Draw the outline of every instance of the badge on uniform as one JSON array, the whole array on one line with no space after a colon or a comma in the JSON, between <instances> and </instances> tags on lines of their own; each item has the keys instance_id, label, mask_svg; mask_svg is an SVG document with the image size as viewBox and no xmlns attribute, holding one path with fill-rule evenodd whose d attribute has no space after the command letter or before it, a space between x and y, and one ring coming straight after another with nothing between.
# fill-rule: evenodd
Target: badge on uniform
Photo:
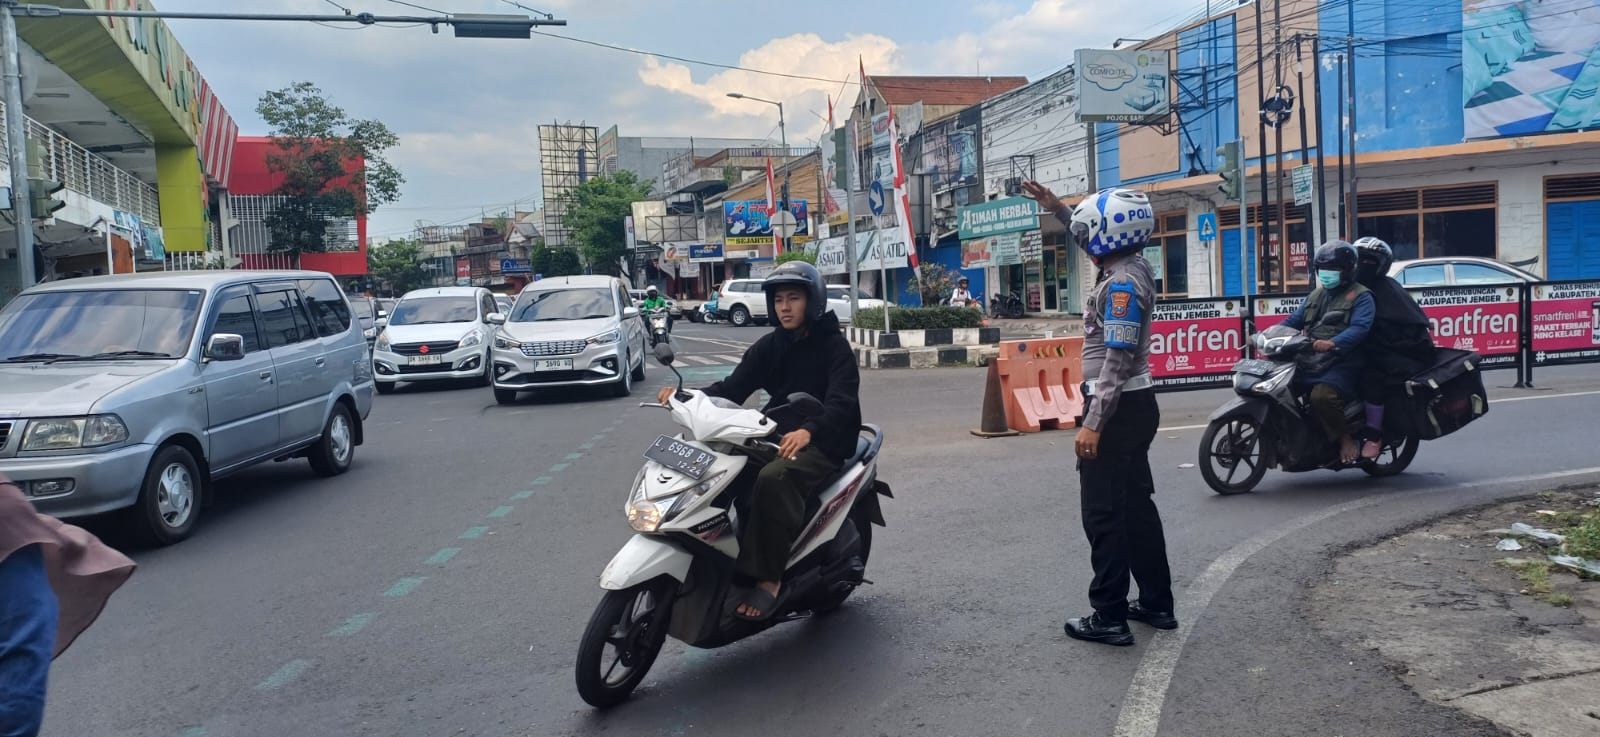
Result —
<instances>
[{"instance_id":1,"label":"badge on uniform","mask_svg":"<svg viewBox=\"0 0 1600 737\"><path fill-rule=\"evenodd\" d=\"M1106 304L1103 315L1103 321L1106 334L1105 343L1109 348L1137 350L1140 344L1142 328L1142 316L1134 284L1130 281L1117 281L1109 284Z\"/></svg>"}]
</instances>

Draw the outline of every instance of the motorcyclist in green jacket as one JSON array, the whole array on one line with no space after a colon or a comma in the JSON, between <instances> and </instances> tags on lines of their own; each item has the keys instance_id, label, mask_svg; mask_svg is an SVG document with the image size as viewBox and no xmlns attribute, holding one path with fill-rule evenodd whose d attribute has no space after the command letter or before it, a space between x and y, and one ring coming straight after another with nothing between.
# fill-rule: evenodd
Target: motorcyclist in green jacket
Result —
<instances>
[{"instance_id":1,"label":"motorcyclist in green jacket","mask_svg":"<svg viewBox=\"0 0 1600 737\"><path fill-rule=\"evenodd\" d=\"M646 296L640 306L641 312L647 319L649 314L657 310L665 311L669 310L669 303L659 292L655 286L649 286L646 290ZM669 311L667 318L668 333L671 333L673 321Z\"/></svg>"}]
</instances>

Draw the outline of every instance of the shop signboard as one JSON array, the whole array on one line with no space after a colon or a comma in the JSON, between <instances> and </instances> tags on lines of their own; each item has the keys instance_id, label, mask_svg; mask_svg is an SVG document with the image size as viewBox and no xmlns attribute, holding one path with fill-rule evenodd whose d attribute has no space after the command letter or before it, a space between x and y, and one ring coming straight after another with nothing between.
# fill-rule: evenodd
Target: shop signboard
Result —
<instances>
[{"instance_id":1,"label":"shop signboard","mask_svg":"<svg viewBox=\"0 0 1600 737\"><path fill-rule=\"evenodd\" d=\"M505 258L501 260L500 272L504 274L532 274L532 264L530 259Z\"/></svg>"},{"instance_id":2,"label":"shop signboard","mask_svg":"<svg viewBox=\"0 0 1600 737\"><path fill-rule=\"evenodd\" d=\"M847 273L847 258L848 236L840 236L816 241L812 244L818 270L825 275L841 275Z\"/></svg>"},{"instance_id":3,"label":"shop signboard","mask_svg":"<svg viewBox=\"0 0 1600 737\"><path fill-rule=\"evenodd\" d=\"M1005 233L1035 230L1039 228L1039 215L1036 201L1021 197L1011 197L962 207L959 216L959 238L965 241Z\"/></svg>"},{"instance_id":4,"label":"shop signboard","mask_svg":"<svg viewBox=\"0 0 1600 737\"><path fill-rule=\"evenodd\" d=\"M774 237L769 219L768 206L764 200L724 201L724 214L725 228L723 241L726 246L759 246L772 243ZM792 200L789 205L790 212L795 216L797 227L795 234L789 241L796 244L811 240L807 200Z\"/></svg>"},{"instance_id":5,"label":"shop signboard","mask_svg":"<svg viewBox=\"0 0 1600 737\"><path fill-rule=\"evenodd\" d=\"M719 263L723 261L723 243L709 243L707 244L690 244L688 256L690 263Z\"/></svg>"},{"instance_id":6,"label":"shop signboard","mask_svg":"<svg viewBox=\"0 0 1600 737\"><path fill-rule=\"evenodd\" d=\"M1019 256L1020 262L1033 263L1038 263L1042 262L1043 245L1042 232L1037 229L1019 234Z\"/></svg>"},{"instance_id":7,"label":"shop signboard","mask_svg":"<svg viewBox=\"0 0 1600 737\"><path fill-rule=\"evenodd\" d=\"M961 241L962 269L968 269L983 268L992 265L994 252L993 243L998 237L977 239Z\"/></svg>"},{"instance_id":8,"label":"shop signboard","mask_svg":"<svg viewBox=\"0 0 1600 737\"><path fill-rule=\"evenodd\" d=\"M871 270L908 268L909 264L909 251L906 244L904 228L885 228L858 235L858 265L861 270Z\"/></svg>"},{"instance_id":9,"label":"shop signboard","mask_svg":"<svg viewBox=\"0 0 1600 737\"><path fill-rule=\"evenodd\" d=\"M1253 321L1255 331L1260 332L1279 324L1295 313L1306 300L1306 295L1283 295L1264 297L1259 297L1254 300Z\"/></svg>"},{"instance_id":10,"label":"shop signboard","mask_svg":"<svg viewBox=\"0 0 1600 737\"><path fill-rule=\"evenodd\" d=\"M1132 49L1124 50L1078 49L1075 55L1075 67L1077 71L1078 122L1122 122L1139 123L1168 116L1170 111L1170 53L1166 51Z\"/></svg>"},{"instance_id":11,"label":"shop signboard","mask_svg":"<svg viewBox=\"0 0 1600 737\"><path fill-rule=\"evenodd\" d=\"M1600 281L1584 281L1542 284L1531 286L1531 346L1535 366L1600 361Z\"/></svg>"},{"instance_id":12,"label":"shop signboard","mask_svg":"<svg viewBox=\"0 0 1600 737\"><path fill-rule=\"evenodd\" d=\"M1158 386L1169 389L1223 386L1231 381L1232 368L1243 355L1245 340L1243 317L1244 304L1236 297L1186 300L1158 301L1153 311L1151 324L1150 365Z\"/></svg>"},{"instance_id":13,"label":"shop signboard","mask_svg":"<svg viewBox=\"0 0 1600 737\"><path fill-rule=\"evenodd\" d=\"M1516 364L1518 356L1520 331L1520 309L1519 288L1511 285L1494 286L1467 286L1422 288L1409 290L1429 319L1435 343L1442 348L1473 351L1483 357L1482 367L1488 368Z\"/></svg>"}]
</instances>

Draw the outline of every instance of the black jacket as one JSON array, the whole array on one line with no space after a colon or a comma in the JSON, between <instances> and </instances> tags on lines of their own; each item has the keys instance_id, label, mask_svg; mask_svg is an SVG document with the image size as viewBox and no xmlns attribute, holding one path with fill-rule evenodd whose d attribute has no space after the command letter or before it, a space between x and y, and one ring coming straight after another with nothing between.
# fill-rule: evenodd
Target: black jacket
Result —
<instances>
[{"instance_id":1,"label":"black jacket","mask_svg":"<svg viewBox=\"0 0 1600 737\"><path fill-rule=\"evenodd\" d=\"M807 392L823 402L824 414L803 422L793 413L781 411L772 415L780 434L803 428L811 433L813 445L833 459L841 462L854 454L861 423L859 400L859 373L852 348L841 332L837 317L830 311L813 324L806 337L797 339L793 333L780 327L757 340L747 351L730 376L704 389L706 394L742 403L758 390L764 390L769 396L768 409L785 403L788 395L795 392Z\"/></svg>"},{"instance_id":2,"label":"black jacket","mask_svg":"<svg viewBox=\"0 0 1600 737\"><path fill-rule=\"evenodd\" d=\"M1434 348L1428 318L1406 289L1395 280L1386 276L1379 276L1362 283L1372 292L1375 300L1376 316L1367 343L1369 348L1376 352L1396 353L1413 360L1425 360L1431 357Z\"/></svg>"}]
</instances>

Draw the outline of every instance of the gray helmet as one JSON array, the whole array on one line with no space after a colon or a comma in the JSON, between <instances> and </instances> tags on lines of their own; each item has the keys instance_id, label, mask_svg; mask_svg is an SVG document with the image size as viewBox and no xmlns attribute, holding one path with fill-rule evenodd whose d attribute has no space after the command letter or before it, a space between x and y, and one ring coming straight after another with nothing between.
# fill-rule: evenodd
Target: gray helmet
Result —
<instances>
[{"instance_id":1,"label":"gray helmet","mask_svg":"<svg viewBox=\"0 0 1600 737\"><path fill-rule=\"evenodd\" d=\"M823 277L816 267L803 261L790 261L779 266L763 280L762 287L766 294L768 314L776 321L775 294L778 287L787 286L798 286L805 290L807 298L806 320L808 324L821 318L827 307L827 295Z\"/></svg>"},{"instance_id":2,"label":"gray helmet","mask_svg":"<svg viewBox=\"0 0 1600 737\"><path fill-rule=\"evenodd\" d=\"M1358 239L1353 244L1358 254L1358 272L1363 279L1374 275L1379 276L1387 275L1394 260L1392 248L1384 241L1375 237L1368 236Z\"/></svg>"}]
</instances>

